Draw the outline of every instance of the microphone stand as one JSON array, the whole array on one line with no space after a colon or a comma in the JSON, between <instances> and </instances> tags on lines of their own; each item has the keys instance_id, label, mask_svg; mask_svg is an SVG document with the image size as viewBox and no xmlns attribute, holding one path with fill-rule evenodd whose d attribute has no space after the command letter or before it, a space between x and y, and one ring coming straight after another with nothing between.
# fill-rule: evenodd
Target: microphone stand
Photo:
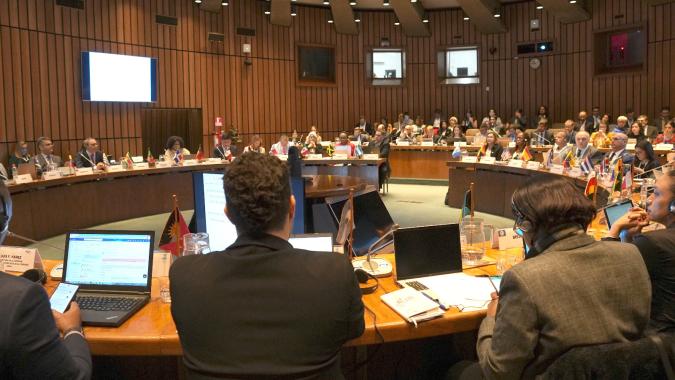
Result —
<instances>
[{"instance_id":1,"label":"microphone stand","mask_svg":"<svg viewBox=\"0 0 675 380\"><path fill-rule=\"evenodd\" d=\"M666 167L672 166L673 162L669 162L667 163L662 165L639 174L638 174L633 177L639 177L646 174L657 170Z\"/></svg>"},{"instance_id":2,"label":"microphone stand","mask_svg":"<svg viewBox=\"0 0 675 380\"><path fill-rule=\"evenodd\" d=\"M547 139L546 139L544 135L542 135L535 131L532 132L538 137L541 137L545 142L551 145L555 145L553 144Z\"/></svg>"},{"instance_id":3,"label":"microphone stand","mask_svg":"<svg viewBox=\"0 0 675 380\"><path fill-rule=\"evenodd\" d=\"M393 243L393 238L384 244L380 244L392 235L400 227L398 224L394 224L388 231L372 244L369 246L365 259L356 259L351 262L355 268L360 268L364 270L375 277L385 277L390 276L393 270L391 263L384 259L380 258L372 258L373 255L387 246Z\"/></svg>"}]
</instances>

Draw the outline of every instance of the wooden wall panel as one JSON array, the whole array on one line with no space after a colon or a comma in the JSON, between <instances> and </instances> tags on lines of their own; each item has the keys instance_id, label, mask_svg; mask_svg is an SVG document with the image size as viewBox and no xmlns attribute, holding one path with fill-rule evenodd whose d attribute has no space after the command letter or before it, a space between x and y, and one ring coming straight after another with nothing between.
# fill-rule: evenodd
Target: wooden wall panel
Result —
<instances>
[{"instance_id":1,"label":"wooden wall panel","mask_svg":"<svg viewBox=\"0 0 675 380\"><path fill-rule=\"evenodd\" d=\"M268 147L281 134L297 129L302 134L315 124L327 138L352 127L361 114L374 122L385 116L391 120L402 110L428 118L436 107L461 117L467 109L484 116L491 107L506 118L519 106L531 117L541 103L547 105L555 122L574 117L579 110L597 106L614 117L631 108L654 117L664 105L674 106L675 73L671 62L675 61L675 3L648 6L639 0L597 0L590 3L591 21L563 25L545 11L537 11L533 1L504 5L502 15L509 32L497 35L481 35L472 23L463 21L463 13L456 9L430 12L431 38L408 38L394 24L393 12L362 12L358 35L338 35L327 21L329 13L325 8L301 7L290 28L271 25L258 1L234 1L218 14L202 12L191 0L88 0L84 10L59 7L51 0L0 0L0 161L4 161L17 140L35 141L41 135L51 135L61 156L76 151L84 136L98 137L103 150L118 157L128 151L141 154L146 148L141 139L141 116L143 108L202 108L202 142L210 152L212 125L215 116L224 116L225 124L237 126L246 141L254 132L260 134ZM146 105L81 102L79 53L88 50L157 57L159 61L158 103ZM646 22L648 64L646 72L626 75L594 77L592 69L593 31ZM436 79L436 52L440 47L479 45L481 84L468 86L440 86ZM296 82L296 46L300 43L333 45L336 53L336 85L331 87L301 87ZM406 51L407 77L403 86L374 87L366 82L364 63L367 50L379 44L382 37ZM514 58L518 42L553 40L556 50L543 58L540 70L530 70L527 59ZM179 23L176 27L154 23L156 14L178 17ZM252 44L251 67L243 64L242 43ZM222 32L226 38L221 44L207 41L207 32ZM255 37L236 35L236 27L255 28ZM528 20L539 17L541 29L531 33Z\"/></svg>"}]
</instances>

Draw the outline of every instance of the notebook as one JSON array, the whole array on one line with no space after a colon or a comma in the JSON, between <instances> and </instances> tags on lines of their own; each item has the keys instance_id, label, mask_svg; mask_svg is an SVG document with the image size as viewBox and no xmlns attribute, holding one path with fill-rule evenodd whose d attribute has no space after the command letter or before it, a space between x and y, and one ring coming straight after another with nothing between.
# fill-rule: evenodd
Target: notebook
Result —
<instances>
[{"instance_id":1,"label":"notebook","mask_svg":"<svg viewBox=\"0 0 675 380\"><path fill-rule=\"evenodd\" d=\"M494 290L488 278L468 276L462 273L461 251L459 225L455 224L440 225L398 229L394 232L395 262L397 282L400 286L415 289L435 301L444 309L456 307L462 311L466 311L484 309L491 299L490 295Z\"/></svg>"},{"instance_id":2,"label":"notebook","mask_svg":"<svg viewBox=\"0 0 675 380\"><path fill-rule=\"evenodd\" d=\"M81 310L82 323L86 325L107 326L117 327L149 302L152 277L152 262L154 242L154 231L118 231L84 230L69 232L66 236L64 263L62 278L65 283L80 285L75 299Z\"/></svg>"},{"instance_id":3,"label":"notebook","mask_svg":"<svg viewBox=\"0 0 675 380\"><path fill-rule=\"evenodd\" d=\"M438 304L425 296L420 292L416 291L411 288L403 288L383 295L380 297L382 301L404 318L408 322L416 324L420 322L438 317L444 314L444 311L440 309Z\"/></svg>"}]
</instances>

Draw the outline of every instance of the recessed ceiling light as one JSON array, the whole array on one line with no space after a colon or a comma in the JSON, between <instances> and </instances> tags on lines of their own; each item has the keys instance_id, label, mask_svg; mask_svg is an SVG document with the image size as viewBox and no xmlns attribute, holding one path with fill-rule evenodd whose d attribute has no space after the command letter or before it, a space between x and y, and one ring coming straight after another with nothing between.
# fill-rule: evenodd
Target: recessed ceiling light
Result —
<instances>
[{"instance_id":1,"label":"recessed ceiling light","mask_svg":"<svg viewBox=\"0 0 675 380\"><path fill-rule=\"evenodd\" d=\"M497 13L492 17L499 18L501 17L501 14Z\"/></svg>"},{"instance_id":2,"label":"recessed ceiling light","mask_svg":"<svg viewBox=\"0 0 675 380\"><path fill-rule=\"evenodd\" d=\"M397 20L395 20L394 24L395 26L399 26L400 24L401 23Z\"/></svg>"},{"instance_id":3,"label":"recessed ceiling light","mask_svg":"<svg viewBox=\"0 0 675 380\"><path fill-rule=\"evenodd\" d=\"M536 8L538 10L542 10L545 8L541 5L537 5Z\"/></svg>"},{"instance_id":4,"label":"recessed ceiling light","mask_svg":"<svg viewBox=\"0 0 675 380\"><path fill-rule=\"evenodd\" d=\"M383 0L383 6L387 7L388 6L390 5L389 0Z\"/></svg>"},{"instance_id":5,"label":"recessed ceiling light","mask_svg":"<svg viewBox=\"0 0 675 380\"><path fill-rule=\"evenodd\" d=\"M358 16L357 19L356 17L354 21L357 23L360 23L361 21L361 20Z\"/></svg>"},{"instance_id":6,"label":"recessed ceiling light","mask_svg":"<svg viewBox=\"0 0 675 380\"><path fill-rule=\"evenodd\" d=\"M227 1L222 1L221 4L223 6L228 6L229 4L229 2Z\"/></svg>"},{"instance_id":7,"label":"recessed ceiling light","mask_svg":"<svg viewBox=\"0 0 675 380\"><path fill-rule=\"evenodd\" d=\"M332 23L335 21L331 18L329 18L328 21L328 23Z\"/></svg>"},{"instance_id":8,"label":"recessed ceiling light","mask_svg":"<svg viewBox=\"0 0 675 380\"><path fill-rule=\"evenodd\" d=\"M200 0L195 0L195 3L199 4L203 1Z\"/></svg>"},{"instance_id":9,"label":"recessed ceiling light","mask_svg":"<svg viewBox=\"0 0 675 380\"><path fill-rule=\"evenodd\" d=\"M291 16L297 16L297 9L296 5L291 5Z\"/></svg>"},{"instance_id":10,"label":"recessed ceiling light","mask_svg":"<svg viewBox=\"0 0 675 380\"><path fill-rule=\"evenodd\" d=\"M471 19L467 16L464 16L463 20L465 21L469 21Z\"/></svg>"},{"instance_id":11,"label":"recessed ceiling light","mask_svg":"<svg viewBox=\"0 0 675 380\"><path fill-rule=\"evenodd\" d=\"M353 0L352 0L348 3L352 6L353 6L357 5L357 1Z\"/></svg>"},{"instance_id":12,"label":"recessed ceiling light","mask_svg":"<svg viewBox=\"0 0 675 380\"><path fill-rule=\"evenodd\" d=\"M578 2L575 0L570 0L569 3L571 4L575 4Z\"/></svg>"}]
</instances>

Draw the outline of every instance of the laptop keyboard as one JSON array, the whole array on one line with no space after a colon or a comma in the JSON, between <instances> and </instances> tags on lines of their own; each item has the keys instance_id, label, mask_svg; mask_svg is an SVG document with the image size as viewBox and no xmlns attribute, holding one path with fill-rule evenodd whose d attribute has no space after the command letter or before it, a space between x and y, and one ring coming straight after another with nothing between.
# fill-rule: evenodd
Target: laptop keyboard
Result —
<instances>
[{"instance_id":1,"label":"laptop keyboard","mask_svg":"<svg viewBox=\"0 0 675 380\"><path fill-rule=\"evenodd\" d=\"M140 303L143 302L143 298L114 297L98 296L77 296L76 301L79 307L84 310L105 311L129 311L131 310Z\"/></svg>"},{"instance_id":2,"label":"laptop keyboard","mask_svg":"<svg viewBox=\"0 0 675 380\"><path fill-rule=\"evenodd\" d=\"M406 281L405 284L418 291L428 290L428 287L417 281Z\"/></svg>"}]
</instances>

